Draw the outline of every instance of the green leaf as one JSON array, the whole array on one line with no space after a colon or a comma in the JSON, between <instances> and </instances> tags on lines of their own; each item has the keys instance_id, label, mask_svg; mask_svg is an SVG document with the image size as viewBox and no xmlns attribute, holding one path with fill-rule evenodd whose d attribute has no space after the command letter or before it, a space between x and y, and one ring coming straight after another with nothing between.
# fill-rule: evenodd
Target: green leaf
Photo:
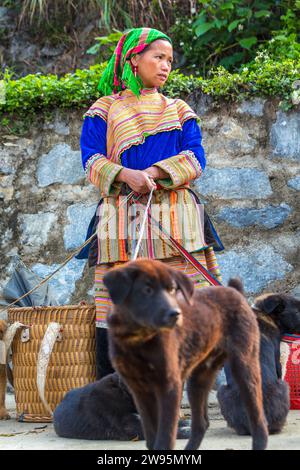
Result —
<instances>
[{"instance_id":1,"label":"green leaf","mask_svg":"<svg viewBox=\"0 0 300 470\"><path fill-rule=\"evenodd\" d=\"M213 21L213 23L206 23L201 25L196 28L195 33L197 37L198 37L205 34L205 33L211 29L215 26Z\"/></svg>"},{"instance_id":2,"label":"green leaf","mask_svg":"<svg viewBox=\"0 0 300 470\"><path fill-rule=\"evenodd\" d=\"M195 27L206 22L206 12L207 11L203 10L198 17L191 26Z\"/></svg>"},{"instance_id":3,"label":"green leaf","mask_svg":"<svg viewBox=\"0 0 300 470\"><path fill-rule=\"evenodd\" d=\"M90 48L86 51L87 54L91 54L94 55L98 53L100 48L100 45L98 44L96 44Z\"/></svg>"},{"instance_id":4,"label":"green leaf","mask_svg":"<svg viewBox=\"0 0 300 470\"><path fill-rule=\"evenodd\" d=\"M272 12L267 10L262 10L257 12L253 15L257 18L267 17L271 16Z\"/></svg>"},{"instance_id":5,"label":"green leaf","mask_svg":"<svg viewBox=\"0 0 300 470\"><path fill-rule=\"evenodd\" d=\"M286 36L281 34L280 35L274 36L273 39L276 40L282 41L286 40Z\"/></svg>"},{"instance_id":6,"label":"green leaf","mask_svg":"<svg viewBox=\"0 0 300 470\"><path fill-rule=\"evenodd\" d=\"M204 35L198 38L197 39L197 45L207 45L208 43L212 44L215 39L215 31L209 31Z\"/></svg>"},{"instance_id":7,"label":"green leaf","mask_svg":"<svg viewBox=\"0 0 300 470\"><path fill-rule=\"evenodd\" d=\"M240 20L236 20L232 22L231 22L228 27L228 31L230 32L237 27L237 26L240 22Z\"/></svg>"},{"instance_id":8,"label":"green leaf","mask_svg":"<svg viewBox=\"0 0 300 470\"><path fill-rule=\"evenodd\" d=\"M233 54L220 60L219 65L224 65L222 66L227 67L233 65L234 65L242 60L243 56L243 54L242 52L238 52L238 53Z\"/></svg>"},{"instance_id":9,"label":"green leaf","mask_svg":"<svg viewBox=\"0 0 300 470\"><path fill-rule=\"evenodd\" d=\"M220 5L220 9L223 10L233 9L234 7L232 3L233 2L227 2L222 5Z\"/></svg>"},{"instance_id":10,"label":"green leaf","mask_svg":"<svg viewBox=\"0 0 300 470\"><path fill-rule=\"evenodd\" d=\"M227 24L227 20L223 20L215 19L215 23L214 21L216 27L219 29L220 29Z\"/></svg>"},{"instance_id":11,"label":"green leaf","mask_svg":"<svg viewBox=\"0 0 300 470\"><path fill-rule=\"evenodd\" d=\"M219 30L222 26L223 22L221 20L217 19L215 21L215 25Z\"/></svg>"},{"instance_id":12,"label":"green leaf","mask_svg":"<svg viewBox=\"0 0 300 470\"><path fill-rule=\"evenodd\" d=\"M252 10L248 8L242 7L238 7L236 11L237 11L237 15L241 17L245 17L248 18L250 14L251 16L252 14Z\"/></svg>"},{"instance_id":13,"label":"green leaf","mask_svg":"<svg viewBox=\"0 0 300 470\"><path fill-rule=\"evenodd\" d=\"M253 45L257 43L257 38L255 37L248 37L250 38L246 38L239 40L239 44L244 48L246 49L250 49Z\"/></svg>"}]
</instances>

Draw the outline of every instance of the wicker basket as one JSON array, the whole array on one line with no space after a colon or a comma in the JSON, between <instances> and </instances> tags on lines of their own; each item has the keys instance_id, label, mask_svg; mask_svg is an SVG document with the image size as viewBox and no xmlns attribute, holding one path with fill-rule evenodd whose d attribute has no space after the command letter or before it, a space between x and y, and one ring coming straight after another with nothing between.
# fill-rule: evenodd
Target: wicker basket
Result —
<instances>
[{"instance_id":1,"label":"wicker basket","mask_svg":"<svg viewBox=\"0 0 300 470\"><path fill-rule=\"evenodd\" d=\"M18 321L29 328L19 328L12 342L12 355L15 393L18 420L30 422L52 422L52 417L49 408L53 411L63 398L66 392L73 388L81 387L96 380L95 333L95 305L73 305L68 306L34 307L14 308L8 309L8 318L10 325ZM42 343L50 324L59 324L61 333L60 338L56 338L44 376L44 397L49 407L45 406L41 398L38 386L37 373L40 366L37 363Z\"/></svg>"}]
</instances>

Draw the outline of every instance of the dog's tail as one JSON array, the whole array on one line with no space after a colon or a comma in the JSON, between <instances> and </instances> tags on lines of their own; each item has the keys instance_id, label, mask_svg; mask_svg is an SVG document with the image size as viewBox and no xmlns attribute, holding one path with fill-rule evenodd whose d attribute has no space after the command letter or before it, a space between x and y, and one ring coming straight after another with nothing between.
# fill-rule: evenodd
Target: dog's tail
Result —
<instances>
[{"instance_id":1,"label":"dog's tail","mask_svg":"<svg viewBox=\"0 0 300 470\"><path fill-rule=\"evenodd\" d=\"M231 287L235 289L239 292L244 296L245 296L245 294L243 284L240 278L230 278L229 282L228 283L228 287Z\"/></svg>"}]
</instances>

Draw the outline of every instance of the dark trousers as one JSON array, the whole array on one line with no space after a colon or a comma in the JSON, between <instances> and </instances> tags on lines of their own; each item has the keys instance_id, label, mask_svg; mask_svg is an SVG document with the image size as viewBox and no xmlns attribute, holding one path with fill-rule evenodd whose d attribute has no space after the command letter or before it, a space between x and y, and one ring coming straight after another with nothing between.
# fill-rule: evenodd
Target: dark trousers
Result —
<instances>
[{"instance_id":1,"label":"dark trousers","mask_svg":"<svg viewBox=\"0 0 300 470\"><path fill-rule=\"evenodd\" d=\"M108 350L108 330L105 328L96 327L96 379L98 380L111 373L115 372L110 360Z\"/></svg>"}]
</instances>

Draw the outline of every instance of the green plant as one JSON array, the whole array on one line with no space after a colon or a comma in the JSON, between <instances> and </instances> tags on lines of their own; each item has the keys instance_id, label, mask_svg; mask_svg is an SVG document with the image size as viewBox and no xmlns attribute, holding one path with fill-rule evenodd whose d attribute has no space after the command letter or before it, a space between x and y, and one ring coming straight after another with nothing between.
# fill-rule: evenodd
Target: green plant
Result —
<instances>
[{"instance_id":1,"label":"green plant","mask_svg":"<svg viewBox=\"0 0 300 470\"><path fill-rule=\"evenodd\" d=\"M187 76L183 74L178 70L173 70L170 74L169 78L163 89L164 93L172 97L180 97L191 93L198 88L201 87L202 79L198 77L191 75Z\"/></svg>"},{"instance_id":2,"label":"green plant","mask_svg":"<svg viewBox=\"0 0 300 470\"><path fill-rule=\"evenodd\" d=\"M35 19L39 24L43 20L50 21L50 18L56 18L61 16L62 12L70 19L78 12L85 12L97 9L100 9L101 4L101 0L78 0L75 2L72 0L64 0L63 2L60 0L23 0L21 3L22 6L19 18L19 25L24 21L28 21L31 25Z\"/></svg>"},{"instance_id":3,"label":"green plant","mask_svg":"<svg viewBox=\"0 0 300 470\"><path fill-rule=\"evenodd\" d=\"M101 61L109 59L123 33L121 31L113 30L115 31L107 36L95 37L96 44L89 48L86 52L89 54L96 55L98 61Z\"/></svg>"},{"instance_id":4,"label":"green plant","mask_svg":"<svg viewBox=\"0 0 300 470\"><path fill-rule=\"evenodd\" d=\"M101 16L99 24L100 27L104 27L109 33L114 28L121 30L140 26L160 28L164 30L169 28L174 18L174 5L188 3L184 0L166 0L163 2L159 0L100 0L100 6Z\"/></svg>"},{"instance_id":5,"label":"green plant","mask_svg":"<svg viewBox=\"0 0 300 470\"><path fill-rule=\"evenodd\" d=\"M176 49L183 52L182 64L187 71L197 68L196 74L205 76L211 67L222 65L226 68L233 71L238 70L239 66L254 59L257 49L268 42L277 31L286 31L286 35L293 33L296 42L299 38L299 20L300 2L287 0L278 1L270 0L198 0L197 4L198 8L191 18L178 15L175 24L170 30L174 38Z\"/></svg>"},{"instance_id":6,"label":"green plant","mask_svg":"<svg viewBox=\"0 0 300 470\"><path fill-rule=\"evenodd\" d=\"M60 78L55 75L30 74L17 80L12 79L12 71L5 71L2 77L4 81L6 89L6 99L4 104L0 105L0 111L15 112L25 114L31 111L56 107L60 107L64 108L68 107L85 106L94 98L100 76L104 69L106 63L93 66L88 70L79 70L78 68L74 74L67 74Z\"/></svg>"},{"instance_id":7,"label":"green plant","mask_svg":"<svg viewBox=\"0 0 300 470\"><path fill-rule=\"evenodd\" d=\"M274 59L280 61L283 57L283 59L288 58L298 60L300 57L300 44L297 40L297 35L294 33L290 33L288 36L285 31L276 31L274 35L271 40L267 42L265 46L258 47L258 51L264 50L268 52L268 55Z\"/></svg>"},{"instance_id":8,"label":"green plant","mask_svg":"<svg viewBox=\"0 0 300 470\"><path fill-rule=\"evenodd\" d=\"M133 22L130 16L126 10L122 6L120 1L112 0L100 0L100 16L99 27L105 28L107 31L111 31L117 27L122 23L122 29L127 28L133 28Z\"/></svg>"},{"instance_id":9,"label":"green plant","mask_svg":"<svg viewBox=\"0 0 300 470\"><path fill-rule=\"evenodd\" d=\"M15 7L15 3L17 3L13 0L4 0L0 3L2 3L1 7L2 6L7 8L11 8Z\"/></svg>"},{"instance_id":10,"label":"green plant","mask_svg":"<svg viewBox=\"0 0 300 470\"><path fill-rule=\"evenodd\" d=\"M296 58L282 57L277 60L269 54L268 50L264 49L258 52L254 59L241 67L239 72L232 73L223 66L212 67L208 77L204 78L199 76L182 74L178 69L171 72L168 81L162 90L163 93L171 97L184 97L196 90L200 91L211 96L216 100L240 100L254 96L273 97L280 98L280 109L287 110L298 104L300 99L300 59L299 54ZM14 72L8 68L0 77L1 82L5 88L5 99L0 102L0 116L11 120L10 129L17 128L18 132L22 132L28 123L38 115L41 111L45 114L55 108L86 108L100 96L97 86L107 63L107 61L84 70L77 69L75 73L66 75L59 78L55 75L28 75L18 80L14 80ZM19 121L14 121L16 115Z\"/></svg>"},{"instance_id":11,"label":"green plant","mask_svg":"<svg viewBox=\"0 0 300 470\"><path fill-rule=\"evenodd\" d=\"M99 11L99 24L100 28L105 28L109 33L113 28L120 29L125 29L135 27L140 25L149 26L156 26L161 23L164 25L162 29L169 27L173 17L173 9L174 3L185 3L185 0L166 0L163 2L159 0L77 0L76 2L73 0L18 0L14 3L18 3L21 9L19 19L19 24L26 22L33 24L34 21L39 23L44 20L51 21L61 16L62 12L66 22L69 24L75 14Z\"/></svg>"},{"instance_id":12,"label":"green plant","mask_svg":"<svg viewBox=\"0 0 300 470\"><path fill-rule=\"evenodd\" d=\"M282 15L280 19L282 20L282 28L285 32L290 33L298 33L298 37L299 36L300 26L300 1L298 0L294 0L296 1L288 1L288 6L286 12Z\"/></svg>"}]
</instances>

